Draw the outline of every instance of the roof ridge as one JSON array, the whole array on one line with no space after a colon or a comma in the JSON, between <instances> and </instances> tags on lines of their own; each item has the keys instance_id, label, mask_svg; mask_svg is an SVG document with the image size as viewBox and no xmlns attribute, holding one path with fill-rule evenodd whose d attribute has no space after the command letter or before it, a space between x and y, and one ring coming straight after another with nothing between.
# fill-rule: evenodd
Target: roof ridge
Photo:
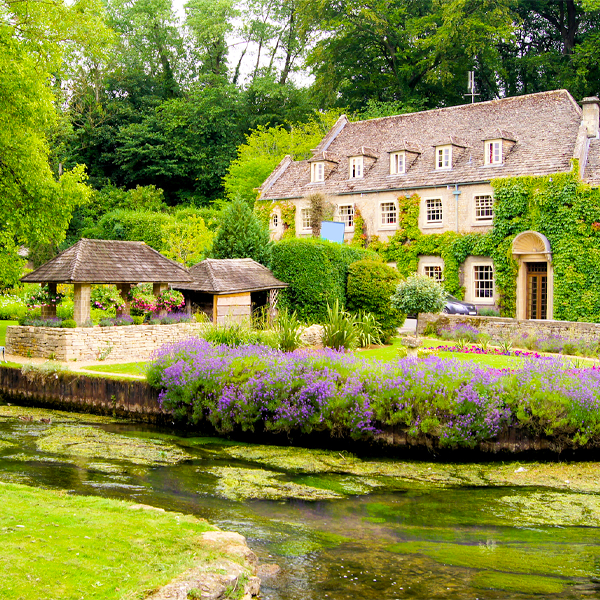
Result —
<instances>
[{"instance_id":1,"label":"roof ridge","mask_svg":"<svg viewBox=\"0 0 600 600\"><path fill-rule=\"evenodd\" d=\"M75 246L76 249L71 263L71 279L74 280L76 279L75 275L78 267L81 261L80 253L82 253L84 249L87 244L85 243L90 240L87 238L82 238ZM82 248L77 248L80 244Z\"/></svg>"},{"instance_id":2,"label":"roof ridge","mask_svg":"<svg viewBox=\"0 0 600 600\"><path fill-rule=\"evenodd\" d=\"M449 111L466 107L478 107L495 103L510 101L514 101L525 98L531 98L535 96L552 95L562 95L566 94L573 104L580 110L581 109L568 90L562 88L555 90L548 90L534 93L515 96L511 96L473 103L467 103L451 106L428 109L418 111L380 117L355 121L349 121L348 125L353 125L378 121L383 121L387 119L396 119L400 117L404 117L422 114L429 114L436 112Z\"/></svg>"},{"instance_id":3,"label":"roof ridge","mask_svg":"<svg viewBox=\"0 0 600 600\"><path fill-rule=\"evenodd\" d=\"M213 290L218 290L216 278L212 270L212 265L211 263L212 259L204 259L208 261L207 266L207 272L209 280L212 286Z\"/></svg>"}]
</instances>

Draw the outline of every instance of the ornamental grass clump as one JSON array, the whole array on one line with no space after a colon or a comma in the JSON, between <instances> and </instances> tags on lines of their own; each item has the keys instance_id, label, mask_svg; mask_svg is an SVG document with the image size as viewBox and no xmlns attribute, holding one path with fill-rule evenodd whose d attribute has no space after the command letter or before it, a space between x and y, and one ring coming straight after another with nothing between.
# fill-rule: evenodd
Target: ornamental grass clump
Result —
<instances>
[{"instance_id":1,"label":"ornamental grass clump","mask_svg":"<svg viewBox=\"0 0 600 600\"><path fill-rule=\"evenodd\" d=\"M600 442L600 368L576 368L555 358L526 359L522 367L512 371L484 367L472 362L447 360L432 356L420 359L408 358L390 362L364 361L352 355L332 350L283 352L263 345L213 345L205 339L194 339L161 348L147 373L150 384L160 389L161 406L193 424L207 420L222 434L238 430L264 430L279 433L322 431L350 436L356 439L370 437L385 426L401 427L412 437L431 440L441 446L474 448L479 442L490 441L513 426L531 435L552 436L558 448Z\"/></svg>"},{"instance_id":2,"label":"ornamental grass clump","mask_svg":"<svg viewBox=\"0 0 600 600\"><path fill-rule=\"evenodd\" d=\"M327 319L323 325L322 341L324 346L330 348L337 350L351 350L355 348L359 345L359 334L357 326L357 317L350 313L341 309L337 299L332 306L327 305Z\"/></svg>"}]
</instances>

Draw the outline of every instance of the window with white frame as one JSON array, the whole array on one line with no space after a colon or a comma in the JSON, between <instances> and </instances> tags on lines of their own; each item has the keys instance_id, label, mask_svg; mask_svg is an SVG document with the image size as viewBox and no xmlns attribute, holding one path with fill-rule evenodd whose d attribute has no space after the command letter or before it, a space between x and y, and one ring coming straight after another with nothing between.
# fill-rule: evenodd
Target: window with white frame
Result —
<instances>
[{"instance_id":1,"label":"window with white frame","mask_svg":"<svg viewBox=\"0 0 600 600\"><path fill-rule=\"evenodd\" d=\"M424 267L424 275L436 281L441 282L442 280L442 267L438 265L428 265Z\"/></svg>"},{"instance_id":2,"label":"window with white frame","mask_svg":"<svg viewBox=\"0 0 600 600\"><path fill-rule=\"evenodd\" d=\"M384 227L389 227L397 224L397 217L398 219L396 203L392 202L384 202L380 204L381 220L381 225Z\"/></svg>"},{"instance_id":3,"label":"window with white frame","mask_svg":"<svg viewBox=\"0 0 600 600\"><path fill-rule=\"evenodd\" d=\"M480 195L474 197L475 203L475 219L478 221L489 221L493 220L493 197L490 195Z\"/></svg>"},{"instance_id":4,"label":"window with white frame","mask_svg":"<svg viewBox=\"0 0 600 600\"><path fill-rule=\"evenodd\" d=\"M441 199L426 199L426 221L428 224L435 223L442 223L443 219L443 208Z\"/></svg>"},{"instance_id":5,"label":"window with white frame","mask_svg":"<svg viewBox=\"0 0 600 600\"><path fill-rule=\"evenodd\" d=\"M451 169L452 165L452 148L451 144L446 146L442 146L436 147L436 169Z\"/></svg>"},{"instance_id":6,"label":"window with white frame","mask_svg":"<svg viewBox=\"0 0 600 600\"><path fill-rule=\"evenodd\" d=\"M307 229L311 229L312 227L311 220L311 216L310 209L308 208L305 208L301 209L301 217L302 229L306 230Z\"/></svg>"},{"instance_id":7,"label":"window with white frame","mask_svg":"<svg viewBox=\"0 0 600 600\"><path fill-rule=\"evenodd\" d=\"M494 280L493 267L490 265L476 265L473 267L474 271L474 295L475 299L489 299L493 298L494 292Z\"/></svg>"},{"instance_id":8,"label":"window with white frame","mask_svg":"<svg viewBox=\"0 0 600 600\"><path fill-rule=\"evenodd\" d=\"M491 140L485 142L485 164L489 165L492 164L502 164L503 160L502 153L502 140Z\"/></svg>"},{"instance_id":9,"label":"window with white frame","mask_svg":"<svg viewBox=\"0 0 600 600\"><path fill-rule=\"evenodd\" d=\"M274 212L271 216L270 225L271 229L277 229L279 222L279 218L278 214Z\"/></svg>"},{"instance_id":10,"label":"window with white frame","mask_svg":"<svg viewBox=\"0 0 600 600\"><path fill-rule=\"evenodd\" d=\"M390 174L394 175L397 174L401 174L405 173L405 151L391 153L390 158Z\"/></svg>"},{"instance_id":11,"label":"window with white frame","mask_svg":"<svg viewBox=\"0 0 600 600\"><path fill-rule=\"evenodd\" d=\"M315 162L311 164L311 182L323 182L324 180L325 165L324 162Z\"/></svg>"},{"instance_id":12,"label":"window with white frame","mask_svg":"<svg viewBox=\"0 0 600 600\"><path fill-rule=\"evenodd\" d=\"M349 179L358 178L363 178L363 156L357 156L355 157L350 157L349 162Z\"/></svg>"},{"instance_id":13,"label":"window with white frame","mask_svg":"<svg viewBox=\"0 0 600 600\"><path fill-rule=\"evenodd\" d=\"M355 215L354 205L340 205L338 208L338 216L339 220L345 224L345 229L350 229L354 227L354 213Z\"/></svg>"}]
</instances>

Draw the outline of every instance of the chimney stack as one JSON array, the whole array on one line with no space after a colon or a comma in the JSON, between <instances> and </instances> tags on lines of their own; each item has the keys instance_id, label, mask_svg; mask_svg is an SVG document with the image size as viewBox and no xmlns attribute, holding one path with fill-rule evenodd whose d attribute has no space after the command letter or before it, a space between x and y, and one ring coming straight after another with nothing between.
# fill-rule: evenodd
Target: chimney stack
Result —
<instances>
[{"instance_id":1,"label":"chimney stack","mask_svg":"<svg viewBox=\"0 0 600 600\"><path fill-rule=\"evenodd\" d=\"M583 111L582 122L587 127L587 134L588 138L598 138L600 129L600 99L596 96L584 98L581 103Z\"/></svg>"}]
</instances>

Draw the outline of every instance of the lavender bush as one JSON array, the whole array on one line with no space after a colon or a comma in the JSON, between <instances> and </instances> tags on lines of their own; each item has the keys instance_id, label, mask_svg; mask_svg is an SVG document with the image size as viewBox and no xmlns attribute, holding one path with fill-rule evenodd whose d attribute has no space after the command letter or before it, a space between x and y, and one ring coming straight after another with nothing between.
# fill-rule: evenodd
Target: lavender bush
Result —
<instances>
[{"instance_id":1,"label":"lavender bush","mask_svg":"<svg viewBox=\"0 0 600 600\"><path fill-rule=\"evenodd\" d=\"M492 439L506 428L517 425L532 433L561 437L574 445L600 442L600 368L574 369L553 358L528 360L522 368L512 371L487 368L471 363L430 357L423 359L402 359L391 363L368 362L334 350L284 352L260 345L231 347L223 345L216 346L203 339L190 340L161 348L148 372L149 383L161 390L159 398L163 407L194 423L207 419L219 432L226 433L235 429L250 430L261 427L274 432L328 430L333 434L344 433L356 438L368 437L385 425L396 425L406 428L411 436L424 435L438 439L441 446L473 447L479 442Z\"/></svg>"}]
</instances>

